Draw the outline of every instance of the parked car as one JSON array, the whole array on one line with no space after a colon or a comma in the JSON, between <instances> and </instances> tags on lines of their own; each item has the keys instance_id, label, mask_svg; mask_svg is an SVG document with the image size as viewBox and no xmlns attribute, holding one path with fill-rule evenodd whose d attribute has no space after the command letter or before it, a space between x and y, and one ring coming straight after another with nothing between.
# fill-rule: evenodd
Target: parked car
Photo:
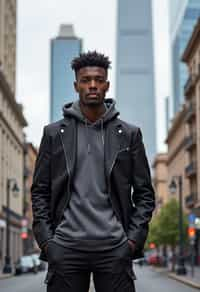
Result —
<instances>
[{"instance_id":1,"label":"parked car","mask_svg":"<svg viewBox=\"0 0 200 292\"><path fill-rule=\"evenodd\" d=\"M38 270L36 265L32 257L30 256L23 256L19 258L15 265L15 275L19 275L23 273L37 273Z\"/></svg>"},{"instance_id":2,"label":"parked car","mask_svg":"<svg viewBox=\"0 0 200 292\"><path fill-rule=\"evenodd\" d=\"M44 262L39 259L39 254L34 253L36 254L31 254L31 256L34 262L37 267L38 271L42 271L46 269L46 266Z\"/></svg>"},{"instance_id":3,"label":"parked car","mask_svg":"<svg viewBox=\"0 0 200 292\"><path fill-rule=\"evenodd\" d=\"M159 265L159 266L163 265L164 260L163 257L162 257L156 253L149 255L146 260L148 261L146 262L150 265Z\"/></svg>"}]
</instances>

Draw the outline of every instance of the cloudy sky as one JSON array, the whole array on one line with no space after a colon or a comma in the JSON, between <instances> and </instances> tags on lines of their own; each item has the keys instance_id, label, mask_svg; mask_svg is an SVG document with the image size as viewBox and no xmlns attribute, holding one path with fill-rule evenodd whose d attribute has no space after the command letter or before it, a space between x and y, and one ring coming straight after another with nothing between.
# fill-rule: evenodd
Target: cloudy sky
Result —
<instances>
[{"instance_id":1,"label":"cloudy sky","mask_svg":"<svg viewBox=\"0 0 200 292\"><path fill-rule=\"evenodd\" d=\"M112 61L112 70L110 74L111 87L108 97L115 97L115 67L116 50L115 46L116 42L116 0L59 0L18 0L17 46L17 100L24 105L24 113L29 125L26 130L27 138L37 146L39 145L43 126L49 122L49 93L50 83L49 79L50 75L50 39L57 36L59 27L61 23L73 23L75 28L76 35L84 40L83 49L96 49L103 52L109 56ZM168 40L168 0L153 0L153 14L154 44L156 83L157 117L158 124L157 128L158 134L157 143L158 147L158 151L165 151L165 146L163 142L165 135L164 98L169 95L169 58L168 53L169 49Z\"/></svg>"}]
</instances>

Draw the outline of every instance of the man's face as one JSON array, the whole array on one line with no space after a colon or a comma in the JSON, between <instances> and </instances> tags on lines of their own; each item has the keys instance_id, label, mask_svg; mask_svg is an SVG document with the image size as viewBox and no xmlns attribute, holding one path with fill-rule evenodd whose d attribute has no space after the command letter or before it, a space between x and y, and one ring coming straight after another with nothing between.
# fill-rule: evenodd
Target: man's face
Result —
<instances>
[{"instance_id":1,"label":"man's face","mask_svg":"<svg viewBox=\"0 0 200 292\"><path fill-rule=\"evenodd\" d=\"M103 104L105 95L109 88L109 83L107 80L107 73L105 69L100 67L85 67L80 69L77 73L76 80L74 83L75 90L78 92L80 100L83 105L90 106L98 106L102 104Z\"/></svg>"}]
</instances>

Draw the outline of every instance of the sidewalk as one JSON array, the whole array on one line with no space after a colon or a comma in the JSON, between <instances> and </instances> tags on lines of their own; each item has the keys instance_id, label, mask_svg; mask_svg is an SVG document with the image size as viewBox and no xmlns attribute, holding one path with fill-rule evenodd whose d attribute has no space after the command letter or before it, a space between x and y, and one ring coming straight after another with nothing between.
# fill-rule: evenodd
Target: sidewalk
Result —
<instances>
[{"instance_id":1,"label":"sidewalk","mask_svg":"<svg viewBox=\"0 0 200 292\"><path fill-rule=\"evenodd\" d=\"M13 276L13 274L5 274L0 271L0 280L9 278Z\"/></svg>"},{"instance_id":2,"label":"sidewalk","mask_svg":"<svg viewBox=\"0 0 200 292\"><path fill-rule=\"evenodd\" d=\"M194 271L194 275L192 278L191 272L191 268L190 266L186 266L187 272L187 274L182 276L175 273L170 272L168 269L169 268L157 267L152 267L158 272L163 272L167 274L168 276L169 277L185 284L190 286L194 288L196 288L200 290L200 267L195 266Z\"/></svg>"}]
</instances>

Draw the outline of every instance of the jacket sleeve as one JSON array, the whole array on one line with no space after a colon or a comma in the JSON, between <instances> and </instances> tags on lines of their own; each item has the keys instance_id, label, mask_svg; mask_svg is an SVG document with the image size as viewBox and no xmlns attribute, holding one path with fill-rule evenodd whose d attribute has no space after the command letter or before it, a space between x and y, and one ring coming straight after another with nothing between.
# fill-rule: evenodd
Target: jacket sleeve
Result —
<instances>
[{"instance_id":1,"label":"jacket sleeve","mask_svg":"<svg viewBox=\"0 0 200 292\"><path fill-rule=\"evenodd\" d=\"M128 229L128 238L136 242L136 249L143 249L148 233L148 224L151 219L153 211L155 207L155 199L154 190L152 186L150 170L147 159L144 146L142 139L142 135L141 131L138 127L135 133L132 138L131 154L132 160L132 184L133 188L132 197L133 206L132 211L130 217Z\"/></svg>"},{"instance_id":2,"label":"jacket sleeve","mask_svg":"<svg viewBox=\"0 0 200 292\"><path fill-rule=\"evenodd\" d=\"M38 155L36 161L35 168L31 190L32 199L33 221L33 232L35 236L37 243L41 249L45 243L53 236L51 221L50 216L50 210L51 188L50 176L51 158L51 150L50 137L47 133L47 129L48 128L44 127L43 136L40 145Z\"/></svg>"}]
</instances>

